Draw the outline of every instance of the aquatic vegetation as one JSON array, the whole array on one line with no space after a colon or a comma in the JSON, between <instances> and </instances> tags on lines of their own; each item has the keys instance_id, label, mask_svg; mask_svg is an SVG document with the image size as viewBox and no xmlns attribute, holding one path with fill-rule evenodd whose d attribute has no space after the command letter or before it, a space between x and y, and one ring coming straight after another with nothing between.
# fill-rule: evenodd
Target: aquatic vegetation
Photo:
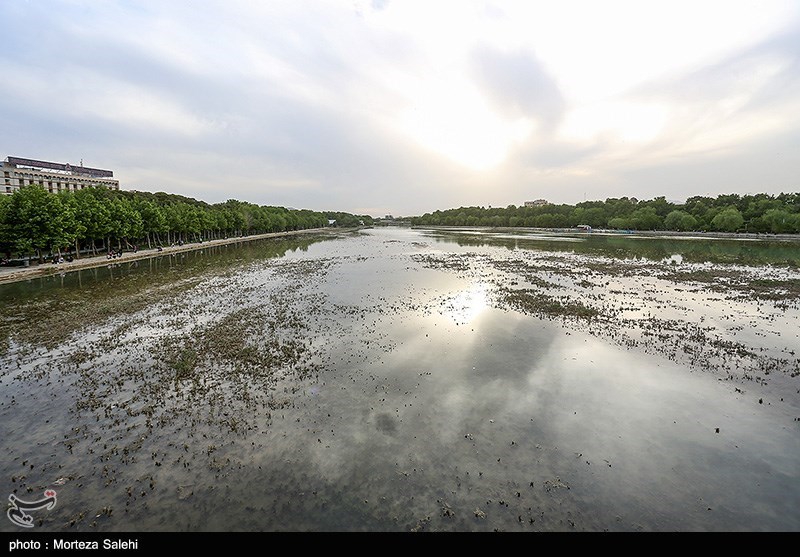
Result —
<instances>
[{"instance_id":1,"label":"aquatic vegetation","mask_svg":"<svg viewBox=\"0 0 800 557\"><path fill-rule=\"evenodd\" d=\"M8 343L0 356L0 439L8 457L0 468L18 494L57 484L60 504L36 526L52 531L148 529L209 530L476 530L555 531L729 529L779 530L797 522L797 454L793 449L800 410L800 371L796 269L743 264L682 262L575 252L572 248L541 250L427 241L418 231L385 229L329 237L326 241L284 240L188 255L179 261L154 259L152 264L44 279L0 291L9 310L0 319ZM712 502L687 515L699 497ZM713 505L738 511L719 513L706 510Z\"/></svg>"}]
</instances>

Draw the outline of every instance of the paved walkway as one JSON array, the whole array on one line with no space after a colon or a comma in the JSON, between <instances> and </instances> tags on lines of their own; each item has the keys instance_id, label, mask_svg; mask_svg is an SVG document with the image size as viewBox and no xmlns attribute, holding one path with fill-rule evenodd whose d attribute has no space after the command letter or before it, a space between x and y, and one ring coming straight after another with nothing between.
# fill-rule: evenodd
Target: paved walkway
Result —
<instances>
[{"instance_id":1,"label":"paved walkway","mask_svg":"<svg viewBox=\"0 0 800 557\"><path fill-rule=\"evenodd\" d=\"M224 245L261 239L322 232L331 229L318 228L312 229L263 234L206 241L199 243L186 243L181 246L165 246L160 253L157 248L147 249L140 249L135 253L129 250L124 252L121 258L109 260L105 253L98 256L84 256L71 262L57 263L47 262L40 264L36 263L28 267L0 267L0 284L20 281L35 277L107 265L111 263L119 263L161 256L166 254L183 252L202 249L212 246Z\"/></svg>"}]
</instances>

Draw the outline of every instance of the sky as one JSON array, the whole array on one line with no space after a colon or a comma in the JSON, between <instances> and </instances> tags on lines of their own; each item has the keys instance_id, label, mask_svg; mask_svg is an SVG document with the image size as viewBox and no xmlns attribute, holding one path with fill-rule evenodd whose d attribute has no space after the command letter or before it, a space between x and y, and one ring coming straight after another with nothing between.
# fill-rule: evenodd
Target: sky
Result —
<instances>
[{"instance_id":1,"label":"sky","mask_svg":"<svg viewBox=\"0 0 800 557\"><path fill-rule=\"evenodd\" d=\"M605 0L601 1L345 0L0 0L0 158L14 156L112 169L122 189L169 192L213 203L234 199L258 204L373 215L410 216L462 206L503 207L537 199L569 204L624 196L680 202L694 195L800 192L800 3L795 0Z\"/></svg>"}]
</instances>

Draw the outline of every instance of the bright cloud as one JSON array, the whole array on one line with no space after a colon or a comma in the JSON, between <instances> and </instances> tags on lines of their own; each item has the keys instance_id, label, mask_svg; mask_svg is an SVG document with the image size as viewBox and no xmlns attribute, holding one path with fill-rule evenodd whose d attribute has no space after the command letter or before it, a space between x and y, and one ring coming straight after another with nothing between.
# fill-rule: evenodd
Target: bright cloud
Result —
<instances>
[{"instance_id":1,"label":"bright cloud","mask_svg":"<svg viewBox=\"0 0 800 557\"><path fill-rule=\"evenodd\" d=\"M420 88L427 89L430 83L433 90L425 90L422 94L412 95L408 107L398 113L393 125L411 139L426 148L443 155L464 166L477 170L486 170L502 162L513 144L524 139L532 130L532 123L526 118L507 120L493 111L483 96L466 80L453 78L437 84L438 80L419 84Z\"/></svg>"},{"instance_id":2,"label":"bright cloud","mask_svg":"<svg viewBox=\"0 0 800 557\"><path fill-rule=\"evenodd\" d=\"M98 166L114 167L124 187L168 191L218 202L231 197L261 203L334 210L374 207L401 216L468 204L505 205L536 196L567 203L618 195L683 197L698 189L663 191L665 184L685 183L690 168L710 193L796 190L800 163L779 154L800 148L800 29L800 4L792 0L671 2L609 1L419 0L291 1L207 0L199 10L194 3L56 0L47 2L3 2L0 8L6 31L0 38L0 59L8 77L0 84L1 156L14 155L60 160L84 158ZM721 183L708 168L737 167L747 159L749 172L733 172Z\"/></svg>"},{"instance_id":3,"label":"bright cloud","mask_svg":"<svg viewBox=\"0 0 800 557\"><path fill-rule=\"evenodd\" d=\"M613 134L615 139L622 141L642 142L654 139L665 124L667 112L664 106L650 105L633 102L612 101L595 103L582 105L571 111L560 131L568 141L576 139L581 140L592 139L605 134Z\"/></svg>"}]
</instances>

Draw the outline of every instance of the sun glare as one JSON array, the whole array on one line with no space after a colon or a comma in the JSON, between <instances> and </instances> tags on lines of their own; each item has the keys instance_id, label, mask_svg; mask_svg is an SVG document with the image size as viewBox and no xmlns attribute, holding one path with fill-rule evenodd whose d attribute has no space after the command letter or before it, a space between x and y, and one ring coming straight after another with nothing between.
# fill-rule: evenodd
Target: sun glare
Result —
<instances>
[{"instance_id":1,"label":"sun glare","mask_svg":"<svg viewBox=\"0 0 800 557\"><path fill-rule=\"evenodd\" d=\"M627 102L600 102L581 106L569 112L559 132L567 139L590 140L602 136L615 137L623 141L644 142L654 139L663 128L667 120L667 108L659 105Z\"/></svg>"},{"instance_id":2,"label":"sun glare","mask_svg":"<svg viewBox=\"0 0 800 557\"><path fill-rule=\"evenodd\" d=\"M506 120L493 111L485 99L466 81L461 88L443 84L437 87L435 83L430 89L415 96L414 102L399 115L397 124L401 131L423 148L443 156L461 165L474 170L486 170L501 163L515 144L528 136L533 129L533 122L525 118Z\"/></svg>"},{"instance_id":3,"label":"sun glare","mask_svg":"<svg viewBox=\"0 0 800 557\"><path fill-rule=\"evenodd\" d=\"M446 314L458 323L466 324L470 323L478 317L488 306L486 286L482 284L474 284L470 288L460 291L454 296L448 299L445 303Z\"/></svg>"}]
</instances>

